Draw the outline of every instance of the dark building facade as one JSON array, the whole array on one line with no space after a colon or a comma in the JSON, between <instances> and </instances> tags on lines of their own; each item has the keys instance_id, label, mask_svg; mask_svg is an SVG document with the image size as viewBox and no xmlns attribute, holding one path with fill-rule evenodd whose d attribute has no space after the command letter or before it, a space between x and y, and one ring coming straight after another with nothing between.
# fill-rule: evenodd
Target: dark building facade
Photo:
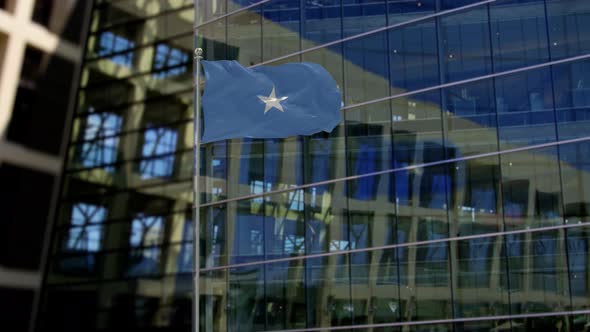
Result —
<instances>
[{"instance_id":1,"label":"dark building facade","mask_svg":"<svg viewBox=\"0 0 590 332\"><path fill-rule=\"evenodd\" d=\"M39 299L47 238L53 216L53 209L65 154L64 148L73 107L71 101L77 90L77 76L82 63L83 43L90 9L88 1L14 0L2 0L0 4L0 212L0 307L3 329L18 332L30 331Z\"/></svg>"},{"instance_id":2,"label":"dark building facade","mask_svg":"<svg viewBox=\"0 0 590 332\"><path fill-rule=\"evenodd\" d=\"M54 229L37 327L41 331L187 331L191 330L192 278L192 236L193 48L203 47L205 60L236 60L247 67L305 61L322 64L336 80L344 95L343 121L332 133L282 139L235 139L201 146L200 331L587 331L590 324L590 219L590 3L586 0L267 0L259 1L233 0L163 1L95 1Z\"/></svg>"}]
</instances>

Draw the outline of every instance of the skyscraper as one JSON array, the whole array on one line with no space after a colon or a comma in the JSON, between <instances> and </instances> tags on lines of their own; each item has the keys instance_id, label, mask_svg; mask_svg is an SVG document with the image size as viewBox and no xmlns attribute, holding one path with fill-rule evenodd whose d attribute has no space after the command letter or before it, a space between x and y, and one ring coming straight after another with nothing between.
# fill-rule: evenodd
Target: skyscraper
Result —
<instances>
[{"instance_id":1,"label":"skyscraper","mask_svg":"<svg viewBox=\"0 0 590 332\"><path fill-rule=\"evenodd\" d=\"M590 325L588 255L590 164L590 3L585 0L361 0L165 1L95 1L73 125L37 328L42 331L189 330L191 325L192 275L192 149L193 47L203 47L205 60L235 59L247 67L305 61L319 63L331 73L344 95L343 122L330 134L262 140L244 139L212 143L201 146L201 236L200 331L583 331Z\"/></svg>"}]
</instances>

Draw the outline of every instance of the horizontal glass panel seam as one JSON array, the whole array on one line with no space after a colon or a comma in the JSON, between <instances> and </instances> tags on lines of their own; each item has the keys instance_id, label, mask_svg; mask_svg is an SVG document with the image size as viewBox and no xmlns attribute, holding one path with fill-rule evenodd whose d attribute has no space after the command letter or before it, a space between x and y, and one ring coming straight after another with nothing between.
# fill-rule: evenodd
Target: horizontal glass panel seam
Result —
<instances>
[{"instance_id":1,"label":"horizontal glass panel seam","mask_svg":"<svg viewBox=\"0 0 590 332\"><path fill-rule=\"evenodd\" d=\"M295 186L288 188L247 195L201 204L200 207L208 207L238 201L268 196L310 188L317 186L330 184L380 175L413 170L428 167L449 164L462 161L466 161L481 158L498 156L512 153L563 145L581 142L590 141L590 136L533 145L529 145L521 147L499 151L490 152L481 154L467 156L408 166L397 168L392 168L374 172L333 179L307 184Z\"/></svg>"},{"instance_id":2,"label":"horizontal glass panel seam","mask_svg":"<svg viewBox=\"0 0 590 332\"><path fill-rule=\"evenodd\" d=\"M123 253L136 251L140 251L148 249L163 249L171 247L186 245L192 245L193 241L191 240L186 240L184 241L175 241L165 242L158 244L139 246L126 246L114 247L97 251L93 251L67 252L63 252L59 251L55 252L50 255L50 261L57 261L62 258L70 258L83 256L91 254L100 256L101 255L107 255ZM98 226L103 224L95 224Z\"/></svg>"},{"instance_id":3,"label":"horizontal glass panel seam","mask_svg":"<svg viewBox=\"0 0 590 332\"><path fill-rule=\"evenodd\" d=\"M123 193L134 193L142 189L147 189L159 187L164 187L173 185L184 184L188 185L191 184L191 180L193 176L185 178L155 178L150 181L158 180L157 182L135 187L127 187L117 188L114 190L107 191L99 193L86 194L74 196L75 195L65 195L62 199L63 203L79 202L81 200L87 200L96 199L98 195L101 197ZM97 185L96 184L97 188L106 189L113 189L113 187L104 185Z\"/></svg>"},{"instance_id":4,"label":"horizontal glass panel seam","mask_svg":"<svg viewBox=\"0 0 590 332\"><path fill-rule=\"evenodd\" d=\"M372 100L356 104L354 104L342 107L343 112L350 109L367 106L373 104L404 97L440 89L476 82L492 78L495 78L534 70L561 64L573 62L581 60L590 59L590 54L587 54L578 56L544 63L505 71L488 75L476 77L454 82L451 82L439 85L403 93Z\"/></svg>"},{"instance_id":5,"label":"horizontal glass panel seam","mask_svg":"<svg viewBox=\"0 0 590 332\"><path fill-rule=\"evenodd\" d=\"M87 225L88 227L93 226L104 226L124 224L128 224L135 218L132 216L125 216L127 217L106 219L98 223L92 223ZM165 213L161 213L149 214L150 217L159 217L166 218L177 215L186 215L194 210L188 206L187 208L175 210L171 210ZM74 228L80 228L83 226L76 226L74 227L70 224L60 224L55 226L55 231L58 232ZM174 223L171 221L167 223ZM138 211L139 214L142 211ZM63 205L68 205L67 203Z\"/></svg>"},{"instance_id":6,"label":"horizontal glass panel seam","mask_svg":"<svg viewBox=\"0 0 590 332\"><path fill-rule=\"evenodd\" d=\"M590 314L590 310L576 310L574 311L548 312L542 313L534 313L494 316L487 316L434 320L387 323L357 325L322 327L299 329L275 330L267 330L263 332L305 332L328 331L335 331L355 329L363 329L389 327L425 325L449 324L456 323L462 323L477 322L493 320L503 320L529 318L533 318L553 316L582 315Z\"/></svg>"},{"instance_id":7,"label":"horizontal glass panel seam","mask_svg":"<svg viewBox=\"0 0 590 332\"><path fill-rule=\"evenodd\" d=\"M471 9L498 1L499 0L488 0L460 7L420 17L414 19L391 25L368 31L330 42L288 54L272 59L267 60L251 66L251 68L276 62L324 48L368 36L381 32L422 22L431 19L452 14Z\"/></svg>"},{"instance_id":8,"label":"horizontal glass panel seam","mask_svg":"<svg viewBox=\"0 0 590 332\"><path fill-rule=\"evenodd\" d=\"M163 67L156 70L143 71L134 73L129 75L117 78L108 79L103 81L95 82L88 84L84 86L80 87L80 90L91 90L95 88L99 88L103 86L103 85L107 85L112 83L140 77L145 76L161 73L165 73L171 70L186 67L192 65L192 60L172 66ZM176 75L173 77L180 76L182 75ZM184 74L188 76L188 73Z\"/></svg>"},{"instance_id":9,"label":"horizontal glass panel seam","mask_svg":"<svg viewBox=\"0 0 590 332\"><path fill-rule=\"evenodd\" d=\"M345 111L350 109L362 107L386 101L431 91L439 89L461 85L480 81L492 78L500 77L548 67L555 65L578 61L581 60L590 59L590 54L586 54L573 57L543 63L496 73L467 79L438 85L425 88L402 93L377 99L370 100L365 102L350 105L342 107L341 110ZM247 68L254 68L263 64L263 63L250 66ZM195 88L194 83L192 88Z\"/></svg>"},{"instance_id":10,"label":"horizontal glass panel seam","mask_svg":"<svg viewBox=\"0 0 590 332\"><path fill-rule=\"evenodd\" d=\"M130 134L134 134L141 133L146 131L163 127L170 127L185 124L192 124L193 117L188 118L171 122L161 123L156 126L146 127L142 127L128 130L120 131L115 134L109 135L105 135L94 137L90 139L72 140L70 142L70 147L74 147L87 143L91 143L96 142L107 139L114 138L119 138ZM84 117L78 116L76 118L82 118Z\"/></svg>"},{"instance_id":11,"label":"horizontal glass panel seam","mask_svg":"<svg viewBox=\"0 0 590 332\"><path fill-rule=\"evenodd\" d=\"M112 283L129 282L135 282L140 278L151 279L156 280L171 277L186 276L188 277L193 275L193 271L189 272L161 273L148 274L139 276L129 276L108 278L98 279L94 277L96 279L89 279L93 276L88 276L89 280L79 281L53 282L54 283L47 282L46 287L49 288L62 288L65 286L73 286L96 285L100 285ZM63 275L61 277L69 278L69 275Z\"/></svg>"},{"instance_id":12,"label":"horizontal glass panel seam","mask_svg":"<svg viewBox=\"0 0 590 332\"><path fill-rule=\"evenodd\" d=\"M387 250L417 246L422 246L432 244L456 242L468 240L487 238L509 235L531 234L541 232L570 229L590 226L590 222L580 222L575 224L565 224L554 226L550 226L535 228L527 228L519 230L509 231L503 231L490 233L471 235L452 237L412 242L379 246L364 248L336 251L314 254L280 258L257 261L220 266L208 267L199 269L199 272L210 272L226 270L234 268L249 267L259 265L264 265L276 263L282 263L302 260L322 258L341 255L347 255L361 253L367 253L379 250Z\"/></svg>"},{"instance_id":13,"label":"horizontal glass panel seam","mask_svg":"<svg viewBox=\"0 0 590 332\"><path fill-rule=\"evenodd\" d=\"M192 147L188 147L190 148L178 149L173 152L169 152L160 154L157 154L122 160L119 160L113 163L106 163L94 166L88 167L74 168L70 168L66 170L66 174L76 173L95 169L99 169L107 167L114 167L125 164L130 163L145 161L161 159L165 157L175 156L183 154L192 151Z\"/></svg>"},{"instance_id":14,"label":"horizontal glass panel seam","mask_svg":"<svg viewBox=\"0 0 590 332\"><path fill-rule=\"evenodd\" d=\"M126 49L121 51L114 52L99 56L92 57L88 57L84 59L85 64L87 63L109 58L118 55L122 55L128 53L133 52L162 43L168 42L172 40L192 36L192 32L188 31L162 39L155 40L151 42L137 45L131 48Z\"/></svg>"},{"instance_id":15,"label":"horizontal glass panel seam","mask_svg":"<svg viewBox=\"0 0 590 332\"><path fill-rule=\"evenodd\" d=\"M446 14L455 12L484 4L491 3L499 0L487 0L476 3L440 12L398 24L393 25L374 30L367 32L368 34L373 33L377 31L381 31L386 30L392 27L402 25L409 24L406 22L417 22L425 18L426 19ZM259 2L258 2L236 10L230 12L208 20L202 23L194 25L194 30L198 29L209 24L248 10L254 7L265 4L274 0L264 0Z\"/></svg>"},{"instance_id":16,"label":"horizontal glass panel seam","mask_svg":"<svg viewBox=\"0 0 590 332\"><path fill-rule=\"evenodd\" d=\"M88 111L78 112L75 116L86 116L92 114L104 113L125 108L140 104L148 103L159 100L180 95L186 93L193 92L192 87L180 90L167 94L136 100L126 102L97 108L92 111ZM80 90L80 92L84 92L84 90Z\"/></svg>"}]
</instances>

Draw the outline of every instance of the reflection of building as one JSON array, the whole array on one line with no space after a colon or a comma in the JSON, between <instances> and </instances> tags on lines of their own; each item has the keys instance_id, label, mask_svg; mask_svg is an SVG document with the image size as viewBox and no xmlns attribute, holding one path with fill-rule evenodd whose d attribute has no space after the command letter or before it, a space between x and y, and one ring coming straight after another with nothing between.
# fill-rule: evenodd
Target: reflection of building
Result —
<instances>
[{"instance_id":1,"label":"reflection of building","mask_svg":"<svg viewBox=\"0 0 590 332\"><path fill-rule=\"evenodd\" d=\"M333 133L276 140L234 140L204 145L201 172L203 185L201 331L328 330L354 324L354 330L401 331L471 331L530 330L583 331L589 323L588 222L590 171L589 113L590 45L587 35L590 7L585 0L472 1L456 0L361 1L339 0L305 1L296 0L244 1L198 1L195 20L191 1L96 1L81 79L66 168L38 326L43 330L189 330L191 319L191 258L192 76L193 24L197 25L198 42L208 60L235 59L246 65L309 61L323 64L337 81L345 96L344 121ZM385 171L397 171L341 181L345 177Z\"/></svg>"},{"instance_id":2,"label":"reflection of building","mask_svg":"<svg viewBox=\"0 0 590 332\"><path fill-rule=\"evenodd\" d=\"M68 136L64 135L73 106L70 102L76 91L76 79L82 58L83 49L80 45L87 24L84 22L90 11L87 1L1 0L0 5L0 205L2 212L0 219L0 307L3 329L14 331L25 331L29 329L41 285L46 231L54 213L52 207L65 155L62 148Z\"/></svg>"}]
</instances>

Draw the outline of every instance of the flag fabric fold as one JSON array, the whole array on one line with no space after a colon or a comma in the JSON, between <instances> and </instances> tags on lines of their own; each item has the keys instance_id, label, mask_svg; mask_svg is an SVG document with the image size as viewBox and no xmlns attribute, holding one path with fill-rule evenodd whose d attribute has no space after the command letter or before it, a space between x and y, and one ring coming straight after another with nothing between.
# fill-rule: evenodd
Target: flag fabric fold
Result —
<instances>
[{"instance_id":1,"label":"flag fabric fold","mask_svg":"<svg viewBox=\"0 0 590 332\"><path fill-rule=\"evenodd\" d=\"M202 98L204 124L202 138L203 143L226 139L247 137L256 138L282 138L297 135L309 135L322 131L331 132L341 121L340 109L342 105L342 97L335 81L322 66L312 63L292 63L276 66L261 66L250 69L242 66L237 61L202 61L205 77L205 88Z\"/></svg>"}]
</instances>

